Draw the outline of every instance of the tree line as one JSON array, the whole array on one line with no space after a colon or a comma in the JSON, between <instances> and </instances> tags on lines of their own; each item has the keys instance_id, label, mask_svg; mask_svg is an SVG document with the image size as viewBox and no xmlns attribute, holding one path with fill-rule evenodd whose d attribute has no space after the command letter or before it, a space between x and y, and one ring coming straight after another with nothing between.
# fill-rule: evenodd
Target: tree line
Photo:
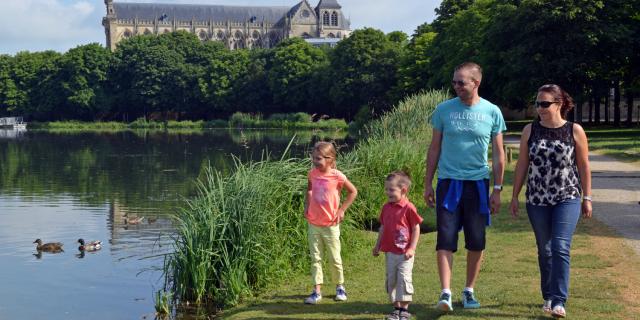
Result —
<instances>
[{"instance_id":1,"label":"tree line","mask_svg":"<svg viewBox=\"0 0 640 320\"><path fill-rule=\"evenodd\" d=\"M122 41L113 53L98 44L81 45L62 54L53 51L35 52L20 52L14 55L0 55L0 115L20 115L32 120L119 120L130 121L153 114L185 120L223 118L237 111L262 114L302 112L364 121L388 109L405 96L425 89L449 87L453 68L462 61L474 61L483 66L484 76L480 94L505 108L522 109L530 104L537 87L545 83L557 83L571 93L579 104L588 103L589 121L620 123L624 117L631 124L633 108L627 108L627 115L621 115L621 103L632 106L635 97L640 96L640 0L444 0L436 10L436 20L418 26L411 36L396 31L386 34L379 30L368 28L356 30L334 48L325 47L317 48L298 38L287 39L272 49L228 50L220 42L202 42L193 34L178 32L160 35L141 35ZM609 108L613 108L613 119L609 119ZM581 110L575 115L582 120Z\"/></svg>"}]
</instances>

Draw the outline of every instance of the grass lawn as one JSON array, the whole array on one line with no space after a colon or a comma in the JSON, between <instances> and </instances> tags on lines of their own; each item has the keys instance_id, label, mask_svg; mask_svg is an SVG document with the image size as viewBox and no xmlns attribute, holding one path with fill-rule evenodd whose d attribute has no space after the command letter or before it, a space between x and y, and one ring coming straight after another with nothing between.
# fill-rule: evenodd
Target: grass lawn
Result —
<instances>
[{"instance_id":1,"label":"grass lawn","mask_svg":"<svg viewBox=\"0 0 640 320\"><path fill-rule=\"evenodd\" d=\"M622 161L640 164L640 126L636 126L629 128L625 127L617 128L610 126L591 126L588 124L583 124L588 137L590 150L603 154L611 156ZM507 124L508 130L505 134L519 136L525 125L531 122L531 120L520 120L518 121L509 121Z\"/></svg>"},{"instance_id":2,"label":"grass lawn","mask_svg":"<svg viewBox=\"0 0 640 320\"><path fill-rule=\"evenodd\" d=\"M471 311L463 310L460 301L460 293L464 286L465 262L464 249L455 254L452 288L454 295L454 313L443 315L433 308L440 291L435 256L435 233L422 234L417 252L413 280L415 288L414 303L410 308L416 319L478 319L544 319L541 309L542 299L539 292L539 277L534 237L523 207L519 219L513 220L507 212L507 202L511 194L511 189L506 187L503 193L503 206L500 214L494 218L493 226L488 229L487 249L480 277L476 286L477 296L482 305L481 309ZM221 315L223 319L380 319L391 310L384 288L384 257L372 257L370 252L376 238L375 232L358 231L359 244L349 247L343 246L343 251L350 251L344 256L346 284L349 301L337 303L332 300L334 294L333 285L326 285L322 302L316 306L303 305L302 300L311 292L310 277L307 273L294 274L286 283L275 284L264 293L234 308L224 311ZM594 220L581 220L573 242L570 296L567 306L568 316L573 319L640 319L640 258L623 244L623 240L602 224ZM425 212L422 199L413 199L423 217L434 216L432 208ZM506 181L513 181L511 167L506 174ZM461 235L460 249L464 246Z\"/></svg>"},{"instance_id":3,"label":"grass lawn","mask_svg":"<svg viewBox=\"0 0 640 320\"><path fill-rule=\"evenodd\" d=\"M620 160L640 164L640 127L624 128L602 127L588 127L585 129L588 137L590 149L606 155L612 156Z\"/></svg>"}]
</instances>

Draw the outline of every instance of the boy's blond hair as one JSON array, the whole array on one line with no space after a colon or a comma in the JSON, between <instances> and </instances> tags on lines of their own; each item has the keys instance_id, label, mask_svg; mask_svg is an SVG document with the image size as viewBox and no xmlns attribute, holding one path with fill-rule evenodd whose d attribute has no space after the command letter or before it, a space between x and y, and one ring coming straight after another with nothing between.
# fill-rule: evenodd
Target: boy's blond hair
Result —
<instances>
[{"instance_id":1,"label":"boy's blond hair","mask_svg":"<svg viewBox=\"0 0 640 320\"><path fill-rule=\"evenodd\" d=\"M392 172L386 177L385 181L386 181L397 184L398 186L407 188L407 191L411 186L411 182L412 184L411 177L406 172L399 170L397 170Z\"/></svg>"}]
</instances>

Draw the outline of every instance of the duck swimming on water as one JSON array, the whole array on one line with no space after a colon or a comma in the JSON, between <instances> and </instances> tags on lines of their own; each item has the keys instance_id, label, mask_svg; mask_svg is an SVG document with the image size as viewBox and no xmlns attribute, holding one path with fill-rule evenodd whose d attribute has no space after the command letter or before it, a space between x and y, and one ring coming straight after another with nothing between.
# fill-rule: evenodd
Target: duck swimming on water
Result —
<instances>
[{"instance_id":1,"label":"duck swimming on water","mask_svg":"<svg viewBox=\"0 0 640 320\"><path fill-rule=\"evenodd\" d=\"M96 251L101 249L101 242L100 240L96 240L85 243L84 239L80 238L77 242L81 245L77 248L81 251Z\"/></svg>"},{"instance_id":2,"label":"duck swimming on water","mask_svg":"<svg viewBox=\"0 0 640 320\"><path fill-rule=\"evenodd\" d=\"M63 244L59 242L49 243L45 243L43 244L41 239L36 239L33 243L37 244L36 248L38 251L53 252L59 252L64 250L62 248Z\"/></svg>"}]
</instances>

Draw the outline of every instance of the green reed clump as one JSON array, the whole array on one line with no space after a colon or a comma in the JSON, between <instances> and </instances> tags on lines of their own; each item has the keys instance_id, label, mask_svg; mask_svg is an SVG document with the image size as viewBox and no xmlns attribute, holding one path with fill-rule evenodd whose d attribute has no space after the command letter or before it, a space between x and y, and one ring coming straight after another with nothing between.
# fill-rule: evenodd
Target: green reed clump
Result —
<instances>
[{"instance_id":1,"label":"green reed clump","mask_svg":"<svg viewBox=\"0 0 640 320\"><path fill-rule=\"evenodd\" d=\"M180 299L199 302L212 301L220 305L234 305L242 297L262 288L275 279L285 276L292 270L298 270L307 260L303 206L306 175L311 163L307 160L292 159L288 160L242 163L236 160L233 172L227 176L208 168L198 184L198 196L188 202L177 218L180 226L175 253L169 259L170 278Z\"/></svg>"},{"instance_id":2,"label":"green reed clump","mask_svg":"<svg viewBox=\"0 0 640 320\"><path fill-rule=\"evenodd\" d=\"M360 141L354 150L343 157L342 161L360 169L354 171L354 176L350 178L359 190L358 201L354 202L353 217L359 225L370 226L372 221L376 221L378 217L380 208L386 200L382 185L387 174L395 170L403 170L411 175L413 182L409 196L412 201L420 206L422 202L422 194L424 187L426 152L431 139L432 129L430 125L431 117L438 103L450 98L445 90L424 92L408 97L383 116L366 126L367 137Z\"/></svg>"}]
</instances>

